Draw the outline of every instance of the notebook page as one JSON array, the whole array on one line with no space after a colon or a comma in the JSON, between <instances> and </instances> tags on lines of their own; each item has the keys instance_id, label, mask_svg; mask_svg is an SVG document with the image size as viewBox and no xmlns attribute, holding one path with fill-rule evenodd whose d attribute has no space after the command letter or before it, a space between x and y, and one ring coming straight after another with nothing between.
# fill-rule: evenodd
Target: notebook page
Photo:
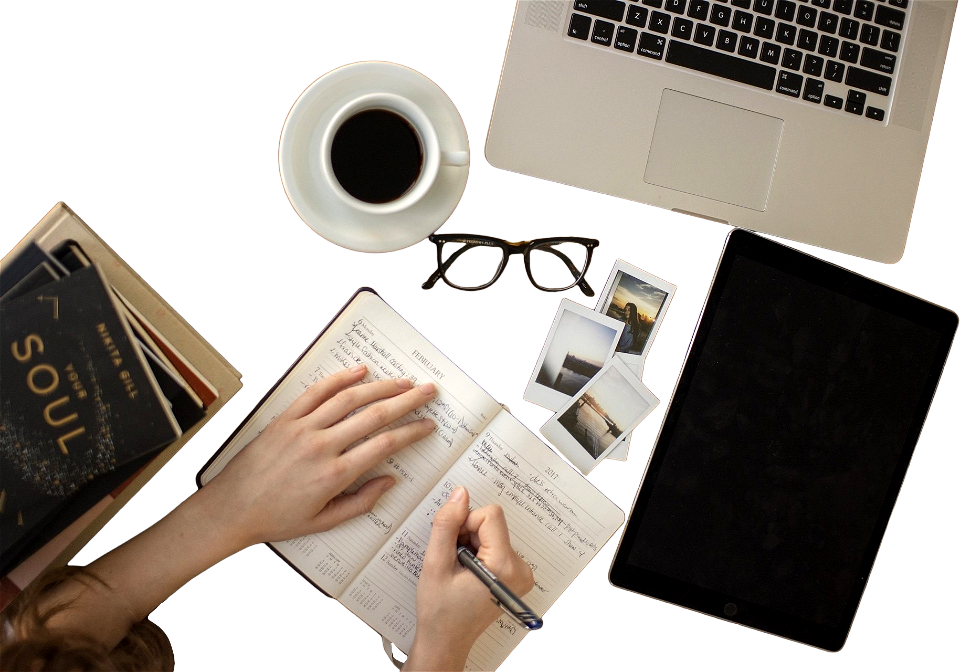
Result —
<instances>
[{"instance_id":1,"label":"notebook page","mask_svg":"<svg viewBox=\"0 0 960 672\"><path fill-rule=\"evenodd\" d=\"M535 588L523 598L538 614L545 612L622 524L624 513L509 413L501 413L484 428L477 440L470 446L365 568L343 592L340 601L405 652L409 652L415 630L416 586L429 537L434 514L458 484L468 488L472 509L495 503L503 507L510 531L512 545L535 572ZM527 632L505 615L489 627L478 640L469 656L467 670L495 670Z\"/></svg>"},{"instance_id":2,"label":"notebook page","mask_svg":"<svg viewBox=\"0 0 960 672\"><path fill-rule=\"evenodd\" d=\"M479 433L488 420L499 412L501 406L372 292L361 293L311 349L224 450L219 459L203 474L202 483L208 482L221 468L315 381L360 362L368 366L366 381L410 376L420 384L433 381L439 390L434 400L392 424L391 428L422 416L432 418L438 426L432 435L402 450L362 475L346 491L353 492L369 479L390 473L398 481L370 512L327 531L272 545L294 566L327 593L336 596L396 528Z\"/></svg>"}]
</instances>

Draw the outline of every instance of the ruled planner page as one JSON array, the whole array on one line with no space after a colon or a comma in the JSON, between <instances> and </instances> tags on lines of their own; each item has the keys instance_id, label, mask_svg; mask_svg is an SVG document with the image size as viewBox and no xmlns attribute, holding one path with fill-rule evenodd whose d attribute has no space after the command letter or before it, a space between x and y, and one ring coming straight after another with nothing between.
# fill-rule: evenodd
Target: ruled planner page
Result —
<instances>
[{"instance_id":1,"label":"ruled planner page","mask_svg":"<svg viewBox=\"0 0 960 672\"><path fill-rule=\"evenodd\" d=\"M385 474L393 475L398 483L382 497L372 511L327 531L272 545L302 573L330 595L336 597L457 459L479 434L488 421L501 409L497 403L374 293L365 292L358 295L243 427L201 478L204 484L214 477L232 457L257 436L308 387L325 376L363 362L369 369L364 381L409 377L421 384L431 381L437 385L438 395L431 402L395 422L392 427L423 417L432 418L438 426L432 435L408 447L366 472L346 490L352 493L366 481Z\"/></svg>"},{"instance_id":2,"label":"ruled planner page","mask_svg":"<svg viewBox=\"0 0 960 672\"><path fill-rule=\"evenodd\" d=\"M498 414L388 540L339 598L341 602L404 651L408 653L415 633L416 588L434 514L458 484L467 487L472 509L496 503L503 508L510 531L512 545L533 570L536 584L524 599L538 614L545 612L623 523L624 513L508 412ZM497 668L527 632L505 615L489 627L478 640L469 656L467 670L488 670Z\"/></svg>"}]
</instances>

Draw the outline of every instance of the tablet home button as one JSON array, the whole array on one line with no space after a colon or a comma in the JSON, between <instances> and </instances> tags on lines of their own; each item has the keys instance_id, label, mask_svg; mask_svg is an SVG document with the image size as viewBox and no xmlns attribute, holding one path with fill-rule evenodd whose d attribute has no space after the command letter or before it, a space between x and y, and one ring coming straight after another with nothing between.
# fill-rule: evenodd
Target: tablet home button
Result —
<instances>
[{"instance_id":1,"label":"tablet home button","mask_svg":"<svg viewBox=\"0 0 960 672\"><path fill-rule=\"evenodd\" d=\"M732 603L727 603L724 608L724 615L733 617L737 612L737 608L736 604Z\"/></svg>"}]
</instances>

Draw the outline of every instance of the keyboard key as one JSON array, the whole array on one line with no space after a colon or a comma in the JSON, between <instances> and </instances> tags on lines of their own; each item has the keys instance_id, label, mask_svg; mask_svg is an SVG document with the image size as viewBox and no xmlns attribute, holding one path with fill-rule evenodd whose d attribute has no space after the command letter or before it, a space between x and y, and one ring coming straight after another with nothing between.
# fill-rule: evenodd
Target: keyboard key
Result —
<instances>
[{"instance_id":1,"label":"keyboard key","mask_svg":"<svg viewBox=\"0 0 960 672\"><path fill-rule=\"evenodd\" d=\"M753 11L768 16L772 14L774 7L774 0L755 0L753 6Z\"/></svg>"},{"instance_id":2,"label":"keyboard key","mask_svg":"<svg viewBox=\"0 0 960 672\"><path fill-rule=\"evenodd\" d=\"M866 116L869 118L880 121L883 121L885 113L883 109L872 107L866 107Z\"/></svg>"},{"instance_id":3,"label":"keyboard key","mask_svg":"<svg viewBox=\"0 0 960 672\"><path fill-rule=\"evenodd\" d=\"M769 90L773 88L777 72L775 68L756 62L705 49L686 42L671 41L666 58L668 63L710 74L760 88Z\"/></svg>"},{"instance_id":4,"label":"keyboard key","mask_svg":"<svg viewBox=\"0 0 960 672\"><path fill-rule=\"evenodd\" d=\"M830 0L811 0L812 4L815 6L823 8L830 8Z\"/></svg>"},{"instance_id":5,"label":"keyboard key","mask_svg":"<svg viewBox=\"0 0 960 672\"><path fill-rule=\"evenodd\" d=\"M592 20L589 17L577 14L572 14L567 33L568 36L583 40L587 40L591 23Z\"/></svg>"},{"instance_id":6,"label":"keyboard key","mask_svg":"<svg viewBox=\"0 0 960 672\"><path fill-rule=\"evenodd\" d=\"M816 23L817 10L811 7L801 6L797 12L796 17L796 23L809 27L814 27Z\"/></svg>"},{"instance_id":7,"label":"keyboard key","mask_svg":"<svg viewBox=\"0 0 960 672\"><path fill-rule=\"evenodd\" d=\"M737 10L734 14L732 24L732 26L735 30L748 33L751 31L753 22L753 15L747 12Z\"/></svg>"},{"instance_id":8,"label":"keyboard key","mask_svg":"<svg viewBox=\"0 0 960 672\"><path fill-rule=\"evenodd\" d=\"M759 49L760 43L757 39L745 35L741 36L738 51L739 55L752 59L757 57Z\"/></svg>"},{"instance_id":9,"label":"keyboard key","mask_svg":"<svg viewBox=\"0 0 960 672\"><path fill-rule=\"evenodd\" d=\"M859 103L848 99L845 106L845 111L854 114L858 115L862 115L864 106L863 103Z\"/></svg>"},{"instance_id":10,"label":"keyboard key","mask_svg":"<svg viewBox=\"0 0 960 672\"><path fill-rule=\"evenodd\" d=\"M750 0L731 0L731 4L737 7L740 7L746 9L750 8Z\"/></svg>"},{"instance_id":11,"label":"keyboard key","mask_svg":"<svg viewBox=\"0 0 960 672\"><path fill-rule=\"evenodd\" d=\"M853 40L857 38L860 26L859 22L848 18L842 18L840 24L839 35L842 37Z\"/></svg>"},{"instance_id":12,"label":"keyboard key","mask_svg":"<svg viewBox=\"0 0 960 672\"><path fill-rule=\"evenodd\" d=\"M797 28L791 24L783 23L778 23L777 26L776 41L788 45L793 45L796 36Z\"/></svg>"},{"instance_id":13,"label":"keyboard key","mask_svg":"<svg viewBox=\"0 0 960 672\"><path fill-rule=\"evenodd\" d=\"M839 97L830 95L829 94L824 97L824 104L825 106L840 110L843 106L843 99Z\"/></svg>"},{"instance_id":14,"label":"keyboard key","mask_svg":"<svg viewBox=\"0 0 960 672\"><path fill-rule=\"evenodd\" d=\"M626 16L626 23L637 28L645 28L648 15L648 8L633 4L629 6Z\"/></svg>"},{"instance_id":15,"label":"keyboard key","mask_svg":"<svg viewBox=\"0 0 960 672\"><path fill-rule=\"evenodd\" d=\"M762 16L757 16L755 22L753 34L760 38L769 39L773 38L775 27L775 22L771 19L766 18Z\"/></svg>"},{"instance_id":16,"label":"keyboard key","mask_svg":"<svg viewBox=\"0 0 960 672\"><path fill-rule=\"evenodd\" d=\"M730 12L729 8L718 4L714 4L711 9L711 13L710 22L716 25L727 27L729 25L730 17Z\"/></svg>"},{"instance_id":17,"label":"keyboard key","mask_svg":"<svg viewBox=\"0 0 960 672\"><path fill-rule=\"evenodd\" d=\"M664 49L666 44L666 38L655 34L645 32L641 34L637 53L643 56L659 60L663 58Z\"/></svg>"},{"instance_id":18,"label":"keyboard key","mask_svg":"<svg viewBox=\"0 0 960 672\"><path fill-rule=\"evenodd\" d=\"M876 10L875 22L880 25L902 31L905 19L905 12L883 5L879 5Z\"/></svg>"},{"instance_id":19,"label":"keyboard key","mask_svg":"<svg viewBox=\"0 0 960 672\"><path fill-rule=\"evenodd\" d=\"M906 9L909 0L889 0L889 4L894 7L901 9Z\"/></svg>"},{"instance_id":20,"label":"keyboard key","mask_svg":"<svg viewBox=\"0 0 960 672\"><path fill-rule=\"evenodd\" d=\"M650 14L648 29L655 32L664 34L668 33L670 22L670 16L664 13L655 11Z\"/></svg>"},{"instance_id":21,"label":"keyboard key","mask_svg":"<svg viewBox=\"0 0 960 672\"><path fill-rule=\"evenodd\" d=\"M872 21L875 4L867 0L856 0L856 2L853 13L855 17L864 21Z\"/></svg>"},{"instance_id":22,"label":"keyboard key","mask_svg":"<svg viewBox=\"0 0 960 672\"><path fill-rule=\"evenodd\" d=\"M818 29L822 32L827 33L832 35L836 32L839 20L839 16L828 12L821 12L818 24Z\"/></svg>"},{"instance_id":23,"label":"keyboard key","mask_svg":"<svg viewBox=\"0 0 960 672\"><path fill-rule=\"evenodd\" d=\"M724 30L719 30L715 47L728 52L734 52L737 44L737 35L732 32Z\"/></svg>"},{"instance_id":24,"label":"keyboard key","mask_svg":"<svg viewBox=\"0 0 960 672\"><path fill-rule=\"evenodd\" d=\"M864 47L860 62L862 66L889 74L892 74L896 63L896 56L869 48Z\"/></svg>"},{"instance_id":25,"label":"keyboard key","mask_svg":"<svg viewBox=\"0 0 960 672\"><path fill-rule=\"evenodd\" d=\"M686 8L686 0L665 0L664 9L674 13L683 14Z\"/></svg>"},{"instance_id":26,"label":"keyboard key","mask_svg":"<svg viewBox=\"0 0 960 672\"><path fill-rule=\"evenodd\" d=\"M888 96L890 92L890 87L892 83L892 79L888 76L851 66L847 68L846 85L884 96Z\"/></svg>"},{"instance_id":27,"label":"keyboard key","mask_svg":"<svg viewBox=\"0 0 960 672\"><path fill-rule=\"evenodd\" d=\"M860 46L851 42L843 42L840 51L839 59L852 63L857 63L859 56Z\"/></svg>"},{"instance_id":28,"label":"keyboard key","mask_svg":"<svg viewBox=\"0 0 960 672\"><path fill-rule=\"evenodd\" d=\"M760 60L776 65L779 62L781 50L781 46L768 42L764 42L761 48L760 55Z\"/></svg>"},{"instance_id":29,"label":"keyboard key","mask_svg":"<svg viewBox=\"0 0 960 672\"><path fill-rule=\"evenodd\" d=\"M622 21L626 7L626 2L610 0L575 0L574 5L575 10L601 17L614 21Z\"/></svg>"},{"instance_id":30,"label":"keyboard key","mask_svg":"<svg viewBox=\"0 0 960 672\"><path fill-rule=\"evenodd\" d=\"M775 17L783 21L793 21L794 19L796 8L796 3L792 2L789 0L778 0L775 10Z\"/></svg>"},{"instance_id":31,"label":"keyboard key","mask_svg":"<svg viewBox=\"0 0 960 672\"><path fill-rule=\"evenodd\" d=\"M880 29L876 26L864 23L862 26L860 36L860 42L865 43L871 46L875 46L878 45Z\"/></svg>"},{"instance_id":32,"label":"keyboard key","mask_svg":"<svg viewBox=\"0 0 960 672\"><path fill-rule=\"evenodd\" d=\"M880 46L884 49L895 52L899 50L901 35L890 30L884 30L881 37Z\"/></svg>"},{"instance_id":33,"label":"keyboard key","mask_svg":"<svg viewBox=\"0 0 960 672\"><path fill-rule=\"evenodd\" d=\"M694 41L705 46L713 46L716 30L715 28L706 24L698 24L695 30L694 37Z\"/></svg>"},{"instance_id":34,"label":"keyboard key","mask_svg":"<svg viewBox=\"0 0 960 672\"><path fill-rule=\"evenodd\" d=\"M662 8L662 0L642 0L642 3L645 5L657 8Z\"/></svg>"},{"instance_id":35,"label":"keyboard key","mask_svg":"<svg viewBox=\"0 0 960 672\"><path fill-rule=\"evenodd\" d=\"M824 56L833 57L837 55L840 43L840 39L826 35L821 35L819 43L818 52Z\"/></svg>"},{"instance_id":36,"label":"keyboard key","mask_svg":"<svg viewBox=\"0 0 960 672\"><path fill-rule=\"evenodd\" d=\"M847 100L852 101L863 104L866 100L866 94L861 91L849 90L847 94Z\"/></svg>"},{"instance_id":37,"label":"keyboard key","mask_svg":"<svg viewBox=\"0 0 960 672\"><path fill-rule=\"evenodd\" d=\"M604 46L608 46L612 43L615 25L612 23L598 19L594 23L593 34L592 32L591 40L593 43L600 44Z\"/></svg>"},{"instance_id":38,"label":"keyboard key","mask_svg":"<svg viewBox=\"0 0 960 672\"><path fill-rule=\"evenodd\" d=\"M636 46L638 35L638 31L633 28L629 28L625 26L619 26L614 44L615 48L625 51L633 52Z\"/></svg>"},{"instance_id":39,"label":"keyboard key","mask_svg":"<svg viewBox=\"0 0 960 672\"><path fill-rule=\"evenodd\" d=\"M817 77L821 77L823 70L824 62L823 58L809 53L805 58L803 68L803 73Z\"/></svg>"},{"instance_id":40,"label":"keyboard key","mask_svg":"<svg viewBox=\"0 0 960 672\"><path fill-rule=\"evenodd\" d=\"M833 10L838 13L847 15L851 14L852 9L853 5L853 0L834 0L833 6Z\"/></svg>"},{"instance_id":41,"label":"keyboard key","mask_svg":"<svg viewBox=\"0 0 960 672\"><path fill-rule=\"evenodd\" d=\"M783 55L780 66L794 70L799 70L802 62L802 53L792 49L784 49Z\"/></svg>"},{"instance_id":42,"label":"keyboard key","mask_svg":"<svg viewBox=\"0 0 960 672\"><path fill-rule=\"evenodd\" d=\"M804 86L803 99L809 102L820 104L823 96L824 86L824 81L808 78L807 78Z\"/></svg>"},{"instance_id":43,"label":"keyboard key","mask_svg":"<svg viewBox=\"0 0 960 672\"><path fill-rule=\"evenodd\" d=\"M801 88L803 84L803 76L798 74L780 71L777 81L776 92L798 98L801 96Z\"/></svg>"},{"instance_id":44,"label":"keyboard key","mask_svg":"<svg viewBox=\"0 0 960 672\"><path fill-rule=\"evenodd\" d=\"M709 8L709 3L705 0L691 0L687 14L691 18L702 21L707 19Z\"/></svg>"},{"instance_id":45,"label":"keyboard key","mask_svg":"<svg viewBox=\"0 0 960 672\"><path fill-rule=\"evenodd\" d=\"M671 35L674 37L686 40L691 39L694 25L693 22L688 19L678 17L674 19Z\"/></svg>"},{"instance_id":46,"label":"keyboard key","mask_svg":"<svg viewBox=\"0 0 960 672\"><path fill-rule=\"evenodd\" d=\"M805 50L812 51L816 51L818 40L818 36L815 32L804 29L800 29L797 41L797 46Z\"/></svg>"},{"instance_id":47,"label":"keyboard key","mask_svg":"<svg viewBox=\"0 0 960 672\"><path fill-rule=\"evenodd\" d=\"M838 82L842 82L845 69L844 64L834 61L828 61L826 65L825 78L831 81Z\"/></svg>"}]
</instances>

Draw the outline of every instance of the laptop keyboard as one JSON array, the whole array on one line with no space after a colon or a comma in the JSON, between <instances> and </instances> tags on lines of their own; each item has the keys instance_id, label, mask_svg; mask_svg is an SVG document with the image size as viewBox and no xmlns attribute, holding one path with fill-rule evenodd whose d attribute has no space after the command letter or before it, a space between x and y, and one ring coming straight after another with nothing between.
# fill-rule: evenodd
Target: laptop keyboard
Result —
<instances>
[{"instance_id":1,"label":"laptop keyboard","mask_svg":"<svg viewBox=\"0 0 960 672\"><path fill-rule=\"evenodd\" d=\"M910 0L642 0L632 3L609 0L575 0L566 35L570 39L736 82L811 104L882 122L889 116L891 98L896 83L903 33L907 23Z\"/></svg>"}]
</instances>

